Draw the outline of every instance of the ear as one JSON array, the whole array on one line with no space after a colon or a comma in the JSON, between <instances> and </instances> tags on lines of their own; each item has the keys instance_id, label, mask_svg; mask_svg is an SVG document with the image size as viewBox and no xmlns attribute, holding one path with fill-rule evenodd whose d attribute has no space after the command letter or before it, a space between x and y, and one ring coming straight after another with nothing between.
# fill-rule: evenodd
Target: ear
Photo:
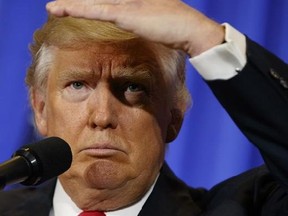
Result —
<instances>
[{"instance_id":1,"label":"ear","mask_svg":"<svg viewBox=\"0 0 288 216\"><path fill-rule=\"evenodd\" d=\"M183 115L181 111L177 109L174 109L170 111L171 113L171 121L169 125L168 126L167 134L166 139L166 143L169 143L173 141L178 135L182 125L183 119Z\"/></svg>"},{"instance_id":2,"label":"ear","mask_svg":"<svg viewBox=\"0 0 288 216\"><path fill-rule=\"evenodd\" d=\"M37 128L39 132L42 136L46 136L47 134L47 119L45 93L44 93L40 90L38 90L32 89L30 94L31 102L34 113L35 123Z\"/></svg>"}]
</instances>

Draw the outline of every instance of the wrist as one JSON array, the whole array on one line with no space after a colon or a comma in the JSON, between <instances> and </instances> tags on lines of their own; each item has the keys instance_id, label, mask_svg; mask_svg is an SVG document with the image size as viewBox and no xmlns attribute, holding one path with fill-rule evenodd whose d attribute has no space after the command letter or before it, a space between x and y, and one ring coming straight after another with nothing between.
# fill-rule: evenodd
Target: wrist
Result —
<instances>
[{"instance_id":1,"label":"wrist","mask_svg":"<svg viewBox=\"0 0 288 216\"><path fill-rule=\"evenodd\" d=\"M189 57L194 57L199 55L204 52L216 46L225 42L225 26L219 24L213 21L209 21L209 23L201 23L203 24L200 24L205 26L206 27L201 29L203 30L197 34L199 38L191 37L191 38L189 42L187 44L187 54L191 56Z\"/></svg>"}]
</instances>

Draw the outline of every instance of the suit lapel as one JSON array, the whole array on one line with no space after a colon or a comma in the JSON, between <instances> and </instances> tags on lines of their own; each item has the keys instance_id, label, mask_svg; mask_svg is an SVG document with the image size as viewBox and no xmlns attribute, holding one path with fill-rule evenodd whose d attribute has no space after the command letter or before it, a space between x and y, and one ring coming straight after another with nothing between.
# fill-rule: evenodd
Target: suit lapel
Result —
<instances>
[{"instance_id":1,"label":"suit lapel","mask_svg":"<svg viewBox=\"0 0 288 216\"><path fill-rule=\"evenodd\" d=\"M165 163L160 171L160 175L152 192L138 216L157 216L161 215L170 216L188 216L198 215L201 211L201 204L203 196L207 192L203 190L193 189L189 187L183 182L175 176L166 163Z\"/></svg>"}]
</instances>

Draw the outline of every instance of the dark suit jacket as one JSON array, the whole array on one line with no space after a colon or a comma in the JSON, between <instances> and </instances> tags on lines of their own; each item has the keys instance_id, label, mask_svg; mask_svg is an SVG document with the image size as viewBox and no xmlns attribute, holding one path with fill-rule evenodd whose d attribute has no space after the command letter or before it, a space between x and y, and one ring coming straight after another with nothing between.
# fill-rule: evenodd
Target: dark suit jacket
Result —
<instances>
[{"instance_id":1,"label":"dark suit jacket","mask_svg":"<svg viewBox=\"0 0 288 216\"><path fill-rule=\"evenodd\" d=\"M263 166L252 170L224 182L216 186L210 191L190 188L174 176L164 164L158 180L153 191L149 197L139 215L144 216L173 216L199 215L212 216L260 216L287 215L288 201L287 195L288 181L288 77L288 69L286 64L278 59L258 45L247 39L248 51L247 50L248 63L240 74L229 80L225 81L217 80L208 83L216 96L243 132L260 150L270 171ZM21 191L0 193L0 216L21 216L48 215L51 207L55 180L38 189L26 189Z\"/></svg>"},{"instance_id":2,"label":"dark suit jacket","mask_svg":"<svg viewBox=\"0 0 288 216\"><path fill-rule=\"evenodd\" d=\"M265 216L284 215L288 215L288 198L287 194L288 190L288 65L266 50L247 38L247 64L243 70L236 76L228 80L219 80L208 82L208 84L217 98L244 134L260 151L268 168L260 168L253 170L224 182L214 188L210 192L210 198L207 202L207 207L206 211L211 212L206 215L249 215L254 216L261 215ZM237 213L231 211L231 209L236 210L238 208Z\"/></svg>"},{"instance_id":3,"label":"dark suit jacket","mask_svg":"<svg viewBox=\"0 0 288 216\"><path fill-rule=\"evenodd\" d=\"M226 81L219 80L210 82L208 84L220 102L237 125L246 136L260 151L265 161L267 166L272 172L275 177L288 189L288 65L257 44L247 38L247 52L248 62L244 69L238 75L231 79Z\"/></svg>"}]
</instances>

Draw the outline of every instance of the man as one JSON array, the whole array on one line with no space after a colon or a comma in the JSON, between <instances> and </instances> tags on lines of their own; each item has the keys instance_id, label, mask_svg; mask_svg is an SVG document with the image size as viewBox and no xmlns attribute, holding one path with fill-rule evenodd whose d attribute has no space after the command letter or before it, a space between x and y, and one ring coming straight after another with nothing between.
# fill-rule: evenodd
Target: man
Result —
<instances>
[{"instance_id":1,"label":"man","mask_svg":"<svg viewBox=\"0 0 288 216\"><path fill-rule=\"evenodd\" d=\"M35 202L44 194L29 190L31 204L45 206L38 214L48 215L51 208L51 215L76 215L83 211L105 211L106 215L263 215L274 215L285 211L287 169L286 160L287 132L287 91L285 84L287 77L287 66L247 38L248 61L245 55L246 46L245 37L228 25L224 26L217 24L179 1L104 1L69 1L63 0L47 6L49 11L58 16L69 15L114 22L120 27L133 33L126 32L109 23L69 18L59 18L51 17L47 24L35 34L32 50L34 57L27 78L38 131L44 136L58 136L66 140L71 146L73 154L72 168L59 177L54 194L51 186L45 201ZM183 51L192 57L191 61L208 82L214 92L245 134L258 146L277 180L272 177L265 168L259 168L215 187L210 193L204 190L189 188L173 175L164 161L165 146L178 135L185 110L189 103L184 81L183 64ZM205 61L219 57L222 66L211 73L206 67ZM276 110L281 117L267 115L270 109ZM21 205L16 212L31 212ZM13 215L7 205L3 215ZM17 199L22 200L22 194L16 194ZM12 196L15 200L15 194L9 193L5 196ZM267 59L264 66L262 59ZM272 102L267 103L267 96Z\"/></svg>"},{"instance_id":2,"label":"man","mask_svg":"<svg viewBox=\"0 0 288 216\"><path fill-rule=\"evenodd\" d=\"M37 127L42 136L59 136L65 140L71 145L73 156L73 162L69 171L62 175L59 179L64 189L80 209L110 211L133 205L141 200L150 190L159 175L159 171L163 164L166 143L172 141L178 133L189 98L183 82L184 58L175 51L161 45L150 43L132 34L124 32L109 23L81 20L69 18L61 19L51 17L45 26L35 34L32 52L37 54L34 58L27 77L27 83L30 89L32 105L35 112L35 119ZM179 65L173 58L179 58Z\"/></svg>"}]
</instances>

